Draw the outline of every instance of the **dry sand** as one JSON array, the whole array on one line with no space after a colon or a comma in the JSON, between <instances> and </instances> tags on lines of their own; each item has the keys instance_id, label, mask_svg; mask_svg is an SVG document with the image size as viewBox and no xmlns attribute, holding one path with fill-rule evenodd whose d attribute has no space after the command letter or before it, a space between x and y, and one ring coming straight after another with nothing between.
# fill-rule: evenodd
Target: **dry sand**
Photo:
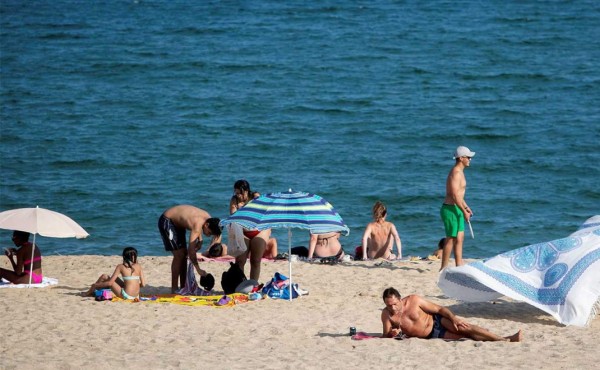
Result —
<instances>
[{"instance_id":1,"label":"dry sand","mask_svg":"<svg viewBox=\"0 0 600 370\"><path fill-rule=\"evenodd\" d=\"M459 369L510 368L593 369L600 363L600 321L597 317L588 328L564 327L543 312L524 303L502 300L494 302L465 304L444 297L436 284L439 262L394 262L386 266L376 266L377 261L355 261L332 266L305 262L293 262L293 280L311 293L292 302L268 299L239 305L231 308L193 307L171 304L100 302L79 295L102 273L111 273L121 260L116 256L44 256L44 275L60 280L56 287L35 289L0 289L0 311L3 317L0 326L0 369L73 369L138 368L161 369L179 368L222 369L368 369L405 368ZM524 335L523 343L502 343L411 339L400 341L391 339L351 340L348 334L350 325L373 335L381 332L380 313L383 306L381 292L392 285L404 295L419 294L436 303L448 306L457 314L500 335L510 335L522 328ZM148 284L143 294L169 293L171 257L142 257L140 261L144 267ZM261 281L269 279L277 271L287 274L287 262L263 262ZM216 289L220 289L220 276L229 264L218 262L206 262L201 265L217 277ZM8 267L4 257L0 267Z\"/></svg>"}]
</instances>

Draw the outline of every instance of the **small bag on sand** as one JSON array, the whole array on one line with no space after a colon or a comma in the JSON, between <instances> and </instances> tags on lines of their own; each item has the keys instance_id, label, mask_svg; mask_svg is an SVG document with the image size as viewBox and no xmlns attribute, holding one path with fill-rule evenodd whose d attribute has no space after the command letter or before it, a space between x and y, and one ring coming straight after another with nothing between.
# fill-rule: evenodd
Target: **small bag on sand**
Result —
<instances>
[{"instance_id":1,"label":"small bag on sand","mask_svg":"<svg viewBox=\"0 0 600 370\"><path fill-rule=\"evenodd\" d=\"M110 289L100 289L94 291L95 299L97 301L99 301L112 300L113 296L112 290Z\"/></svg>"}]
</instances>

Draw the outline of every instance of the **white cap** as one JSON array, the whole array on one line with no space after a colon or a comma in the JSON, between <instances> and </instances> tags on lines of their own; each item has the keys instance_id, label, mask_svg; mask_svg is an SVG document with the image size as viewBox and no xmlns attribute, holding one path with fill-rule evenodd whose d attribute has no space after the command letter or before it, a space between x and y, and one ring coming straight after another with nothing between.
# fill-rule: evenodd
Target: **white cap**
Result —
<instances>
[{"instance_id":1,"label":"white cap","mask_svg":"<svg viewBox=\"0 0 600 370\"><path fill-rule=\"evenodd\" d=\"M469 150L470 149L464 146L458 146L454 154L454 159L456 159L462 157L471 157L475 156L476 153Z\"/></svg>"}]
</instances>

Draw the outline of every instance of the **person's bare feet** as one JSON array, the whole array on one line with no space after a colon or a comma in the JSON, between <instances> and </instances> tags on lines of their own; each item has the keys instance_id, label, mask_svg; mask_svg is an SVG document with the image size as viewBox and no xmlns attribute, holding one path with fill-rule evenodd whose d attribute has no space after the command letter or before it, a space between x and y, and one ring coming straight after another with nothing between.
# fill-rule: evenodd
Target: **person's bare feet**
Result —
<instances>
[{"instance_id":1,"label":"person's bare feet","mask_svg":"<svg viewBox=\"0 0 600 370\"><path fill-rule=\"evenodd\" d=\"M511 342L521 342L522 340L522 330L519 330L519 331L511 336L505 337Z\"/></svg>"}]
</instances>

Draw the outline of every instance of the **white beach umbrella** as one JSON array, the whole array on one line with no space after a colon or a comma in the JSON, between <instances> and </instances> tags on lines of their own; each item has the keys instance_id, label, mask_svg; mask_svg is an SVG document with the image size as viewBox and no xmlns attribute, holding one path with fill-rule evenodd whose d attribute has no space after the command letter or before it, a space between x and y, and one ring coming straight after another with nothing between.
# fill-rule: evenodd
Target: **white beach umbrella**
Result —
<instances>
[{"instance_id":1,"label":"white beach umbrella","mask_svg":"<svg viewBox=\"0 0 600 370\"><path fill-rule=\"evenodd\" d=\"M35 207L37 208L23 208L4 211L0 213L0 229L24 231L34 234L33 242L34 246L36 234L48 237L65 238L72 237L79 238L85 238L90 235L78 224L66 215L43 208ZM35 248L32 248L32 254L31 259L33 260ZM31 273L30 275L29 285L31 285Z\"/></svg>"}]
</instances>

